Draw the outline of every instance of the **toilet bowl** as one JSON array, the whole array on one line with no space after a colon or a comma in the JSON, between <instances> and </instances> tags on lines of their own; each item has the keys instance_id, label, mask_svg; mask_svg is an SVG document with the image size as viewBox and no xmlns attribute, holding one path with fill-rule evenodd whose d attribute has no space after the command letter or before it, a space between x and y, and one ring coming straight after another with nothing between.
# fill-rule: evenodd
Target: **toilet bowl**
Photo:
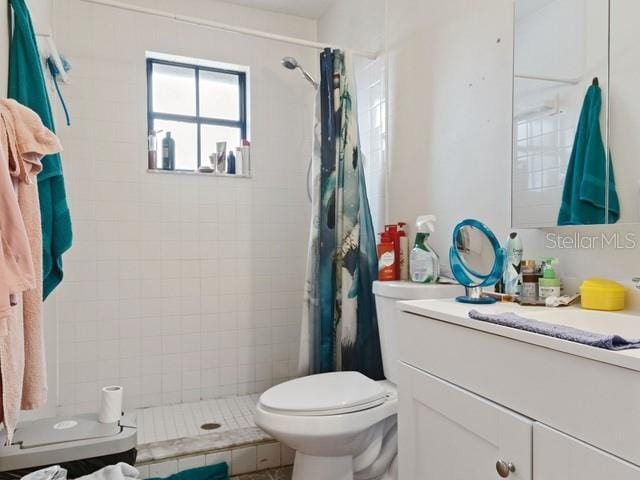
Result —
<instances>
[{"instance_id":1,"label":"toilet bowl","mask_svg":"<svg viewBox=\"0 0 640 480\"><path fill-rule=\"evenodd\" d=\"M387 471L397 449L395 438L397 403L395 387L387 382L376 382L357 372L336 372L309 376L289 381L272 388L261 396L255 415L256 423L269 434L295 450L294 479L321 479L351 480L355 478L366 480L378 478ZM393 450L386 463L372 470L369 476L365 471L378 459L384 448Z\"/></svg>"},{"instance_id":2,"label":"toilet bowl","mask_svg":"<svg viewBox=\"0 0 640 480\"><path fill-rule=\"evenodd\" d=\"M429 285L404 282L374 282L384 372L388 380L374 381L357 372L337 372L312 375L288 381L273 387L261 395L255 413L255 423L276 439L296 450L292 480L397 480L397 392L395 387L397 354L395 313L397 300L409 300L454 297L464 290L458 285Z\"/></svg>"}]
</instances>

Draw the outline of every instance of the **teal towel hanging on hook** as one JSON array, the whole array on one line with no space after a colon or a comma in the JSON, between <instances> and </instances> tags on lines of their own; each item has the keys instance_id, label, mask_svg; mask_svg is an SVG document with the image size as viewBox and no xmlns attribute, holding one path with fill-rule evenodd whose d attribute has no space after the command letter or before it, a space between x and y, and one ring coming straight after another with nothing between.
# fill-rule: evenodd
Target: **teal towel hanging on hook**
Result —
<instances>
[{"instance_id":1,"label":"teal towel hanging on hook","mask_svg":"<svg viewBox=\"0 0 640 480\"><path fill-rule=\"evenodd\" d=\"M61 159L59 154L45 156L41 159L43 169L37 177L41 215L43 250L43 297L46 298L63 279L62 254L70 248L72 243L72 231L70 213L67 204ZM13 31L10 43L9 64L8 96L36 112L46 127L55 132L54 123L34 31L29 12L24 0L9 0L14 13Z\"/></svg>"},{"instance_id":2,"label":"teal towel hanging on hook","mask_svg":"<svg viewBox=\"0 0 640 480\"><path fill-rule=\"evenodd\" d=\"M573 147L567 170L562 198L562 202L557 221L558 225L583 225L613 223L618 221L620 214L620 208L616 190L613 169L611 158L607 157L600 126L600 116L602 101L601 89L597 77L587 91L576 130ZM609 170L609 179L607 187L606 173L607 165ZM608 213L605 206L608 186Z\"/></svg>"}]
</instances>

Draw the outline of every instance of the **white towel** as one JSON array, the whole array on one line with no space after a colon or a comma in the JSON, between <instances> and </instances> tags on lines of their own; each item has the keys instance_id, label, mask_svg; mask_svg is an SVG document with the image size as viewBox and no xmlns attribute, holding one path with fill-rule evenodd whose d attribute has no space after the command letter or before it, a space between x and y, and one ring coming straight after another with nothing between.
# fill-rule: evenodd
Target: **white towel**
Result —
<instances>
[{"instance_id":1,"label":"white towel","mask_svg":"<svg viewBox=\"0 0 640 480\"><path fill-rule=\"evenodd\" d=\"M141 478L139 471L135 468L122 462L115 465L108 466L91 474L77 478L76 480L137 480ZM31 473L23 477L22 480L67 480L67 470L59 466L51 466Z\"/></svg>"}]
</instances>

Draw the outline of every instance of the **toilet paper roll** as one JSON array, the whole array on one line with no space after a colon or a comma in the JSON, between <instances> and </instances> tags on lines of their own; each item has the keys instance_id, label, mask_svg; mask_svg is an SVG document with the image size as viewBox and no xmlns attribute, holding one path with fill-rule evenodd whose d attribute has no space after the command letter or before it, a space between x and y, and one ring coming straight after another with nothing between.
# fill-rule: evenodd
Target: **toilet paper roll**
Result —
<instances>
[{"instance_id":1,"label":"toilet paper roll","mask_svg":"<svg viewBox=\"0 0 640 480\"><path fill-rule=\"evenodd\" d=\"M123 388L120 386L107 386L102 388L101 393L101 406L99 414L99 422L104 423L113 423L119 421L122 415L123 395Z\"/></svg>"}]
</instances>

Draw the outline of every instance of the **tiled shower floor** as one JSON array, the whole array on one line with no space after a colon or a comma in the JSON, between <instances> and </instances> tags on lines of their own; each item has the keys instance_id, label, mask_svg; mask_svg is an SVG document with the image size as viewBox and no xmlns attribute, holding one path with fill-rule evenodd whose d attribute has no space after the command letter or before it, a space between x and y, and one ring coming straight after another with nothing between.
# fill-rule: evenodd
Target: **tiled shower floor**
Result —
<instances>
[{"instance_id":1,"label":"tiled shower floor","mask_svg":"<svg viewBox=\"0 0 640 480\"><path fill-rule=\"evenodd\" d=\"M250 474L257 471L264 471L260 479L285 478L288 470L267 470L289 465L293 462L294 451L276 441L254 424L253 416L259 395L245 395L212 400L146 408L136 410L138 431L138 451L137 466L140 470L143 478L154 477L166 477L183 470L225 461L230 466L231 475ZM207 424L216 424L217 428L211 429L201 428Z\"/></svg>"},{"instance_id":2,"label":"tiled shower floor","mask_svg":"<svg viewBox=\"0 0 640 480\"><path fill-rule=\"evenodd\" d=\"M255 427L253 416L259 395L233 396L232 397L189 403L145 408L137 410L138 444L143 445L188 437L192 438L209 434L244 428ZM217 423L222 426L214 430L206 430L199 427L206 423Z\"/></svg>"}]
</instances>

